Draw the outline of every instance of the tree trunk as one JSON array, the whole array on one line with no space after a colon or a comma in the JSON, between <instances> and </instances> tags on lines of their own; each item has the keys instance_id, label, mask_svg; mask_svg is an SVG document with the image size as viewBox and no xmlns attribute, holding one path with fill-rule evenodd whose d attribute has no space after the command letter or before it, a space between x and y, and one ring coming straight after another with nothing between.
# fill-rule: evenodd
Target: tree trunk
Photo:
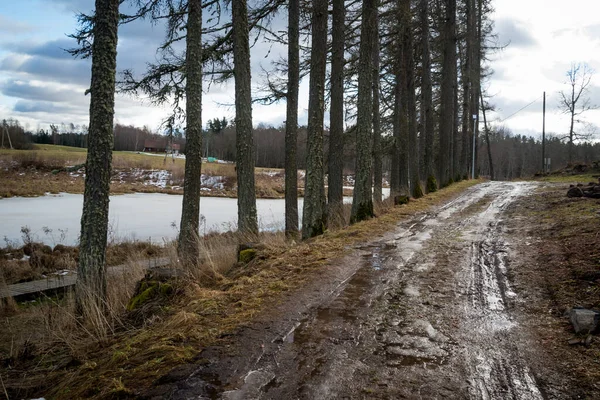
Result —
<instances>
[{"instance_id":1,"label":"tree trunk","mask_svg":"<svg viewBox=\"0 0 600 400\"><path fill-rule=\"evenodd\" d=\"M453 135L454 127L454 93L456 82L456 0L444 0L445 8L445 20L443 24L443 33L442 37L443 43L441 90L440 123L440 141L439 154L438 177L440 187L448 186L450 179L451 166L450 164L451 158L450 157L452 146L451 139Z\"/></svg>"},{"instance_id":2,"label":"tree trunk","mask_svg":"<svg viewBox=\"0 0 600 400\"><path fill-rule=\"evenodd\" d=\"M324 109L324 92L326 68L328 4L328 0L313 0L312 5L312 42L310 71L307 139L307 154L305 184L305 196L303 208L302 235L304 239L319 235L324 232L326 224L324 202L323 137Z\"/></svg>"},{"instance_id":3,"label":"tree trunk","mask_svg":"<svg viewBox=\"0 0 600 400\"><path fill-rule=\"evenodd\" d=\"M345 0L333 0L332 46L331 73L331 95L330 128L328 167L328 223L330 227L344 226L343 195L343 163L344 141L344 69L345 61L344 57L345 41Z\"/></svg>"},{"instance_id":4,"label":"tree trunk","mask_svg":"<svg viewBox=\"0 0 600 400\"><path fill-rule=\"evenodd\" d=\"M111 171L113 138L114 99L119 16L119 0L95 0L94 40L92 50L91 98L90 107L89 144L87 159L80 241L79 261L76 288L76 303L77 313L85 318L90 318L89 314L104 310L106 305L106 267L105 263L108 227L109 203L109 190Z\"/></svg>"},{"instance_id":5,"label":"tree trunk","mask_svg":"<svg viewBox=\"0 0 600 400\"><path fill-rule=\"evenodd\" d=\"M404 9L403 10L404 17L403 18L405 29L404 48L406 63L406 106L408 125L408 153L411 195L415 198L422 197L423 194L420 182L419 155L417 117L415 89L415 67L414 59L415 55L410 0L403 0Z\"/></svg>"},{"instance_id":6,"label":"tree trunk","mask_svg":"<svg viewBox=\"0 0 600 400\"><path fill-rule=\"evenodd\" d=\"M468 174L469 154L469 131L471 123L471 86L469 76L469 54L468 45L463 48L459 44L459 52L461 59L460 64L461 68L462 100L462 106L461 133L462 143L463 143L460 154L460 170L461 178L465 178Z\"/></svg>"},{"instance_id":7,"label":"tree trunk","mask_svg":"<svg viewBox=\"0 0 600 400\"><path fill-rule=\"evenodd\" d=\"M488 159L490 172L490 179L493 181L495 178L491 148L490 140L489 136L489 132L487 124L486 111L482 93L480 91L481 107L483 116L484 126L485 137L487 148Z\"/></svg>"},{"instance_id":8,"label":"tree trunk","mask_svg":"<svg viewBox=\"0 0 600 400\"><path fill-rule=\"evenodd\" d=\"M377 32L374 42L372 58L373 56L373 178L374 182L373 187L373 197L375 204L381 204L383 196L382 190L383 178L381 146L381 125L380 102L380 53L379 36ZM377 18L375 31L378 32L379 28L379 21Z\"/></svg>"},{"instance_id":9,"label":"tree trunk","mask_svg":"<svg viewBox=\"0 0 600 400\"><path fill-rule=\"evenodd\" d=\"M400 163L400 170L399 174L400 184L400 192L405 195L409 195L410 191L409 182L410 178L409 173L410 159L409 148L409 136L408 99L408 74L410 53L408 43L408 37L410 34L408 15L406 8L408 4L406 0L398 0L397 21L397 27L399 34L398 56L399 68L396 75L397 83L400 82L399 103L400 117L399 115L400 131L400 153L399 157Z\"/></svg>"},{"instance_id":10,"label":"tree trunk","mask_svg":"<svg viewBox=\"0 0 600 400\"><path fill-rule=\"evenodd\" d=\"M482 33L483 11L483 0L471 0L478 3L477 15L473 17L473 22L474 26L473 31L474 39L472 67L472 77L473 81L472 94L473 98L472 99L473 115L479 115L479 101L478 97L481 90L481 70L482 48L482 42L483 38ZM479 176L478 168L479 128L478 120L474 127L475 144L474 163L475 169L474 173L475 177ZM475 12L475 3L473 3L473 12Z\"/></svg>"},{"instance_id":11,"label":"tree trunk","mask_svg":"<svg viewBox=\"0 0 600 400\"><path fill-rule=\"evenodd\" d=\"M458 125L459 117L459 97L458 79L457 68L455 65L455 71L456 75L454 88L453 99L454 103L453 110L454 113L453 120L452 153L451 175L450 176L453 181L457 182L461 180L460 173L459 174L460 156L461 151L460 148L462 142L461 138L459 134L459 123Z\"/></svg>"},{"instance_id":12,"label":"tree trunk","mask_svg":"<svg viewBox=\"0 0 600 400\"><path fill-rule=\"evenodd\" d=\"M364 0L362 7L362 18L358 72L358 82L356 154L355 183L351 217L351 224L373 217L373 206L371 181L372 165L372 143L373 139L372 128L373 106L372 102L373 84L373 57L372 53L377 32L377 0Z\"/></svg>"},{"instance_id":13,"label":"tree trunk","mask_svg":"<svg viewBox=\"0 0 600 400\"><path fill-rule=\"evenodd\" d=\"M571 115L571 120L569 133L568 150L568 164L572 164L573 163L574 143L574 114Z\"/></svg>"},{"instance_id":14,"label":"tree trunk","mask_svg":"<svg viewBox=\"0 0 600 400\"><path fill-rule=\"evenodd\" d=\"M573 77L572 82L572 89L570 107L570 127L569 131L568 152L568 164L572 164L573 160L573 156L574 134L575 110L577 101L575 94L575 80Z\"/></svg>"},{"instance_id":15,"label":"tree trunk","mask_svg":"<svg viewBox=\"0 0 600 400\"><path fill-rule=\"evenodd\" d=\"M285 228L286 236L295 238L298 234L298 219L297 148L298 109L300 57L299 52L299 27L300 11L299 0L289 0L288 13L288 34L289 38L288 51L288 77L287 100L285 151Z\"/></svg>"},{"instance_id":16,"label":"tree trunk","mask_svg":"<svg viewBox=\"0 0 600 400\"><path fill-rule=\"evenodd\" d=\"M461 49L460 53L462 57L461 63L462 93L462 121L461 119L462 144L460 158L460 173L462 178L466 178L468 176L468 172L470 141L470 128L472 123L471 116L471 106L470 102L471 98L471 87L469 74L470 72L469 64L470 60L469 53L469 45L467 45L465 49Z\"/></svg>"},{"instance_id":17,"label":"tree trunk","mask_svg":"<svg viewBox=\"0 0 600 400\"><path fill-rule=\"evenodd\" d=\"M464 97L463 120L463 153L462 157L464 162L463 171L468 176L471 169L471 163L474 129L472 116L478 114L478 106L473 102L477 102L477 94L475 90L480 91L476 85L477 77L480 72L478 66L477 48L476 44L478 37L476 19L476 13L475 0L466 0L467 27L465 57L463 78L465 82L463 87L466 91L463 93Z\"/></svg>"},{"instance_id":18,"label":"tree trunk","mask_svg":"<svg viewBox=\"0 0 600 400\"><path fill-rule=\"evenodd\" d=\"M253 140L251 82L249 39L247 0L234 0L232 4L233 45L234 61L236 124L236 164L238 188L238 229L241 233L253 236L258 234L254 170L255 164L255 152Z\"/></svg>"},{"instance_id":19,"label":"tree trunk","mask_svg":"<svg viewBox=\"0 0 600 400\"><path fill-rule=\"evenodd\" d=\"M401 102L402 88L402 83L399 71L399 63L396 59L395 73L394 96L394 107L392 119L393 137L391 153L390 189L390 196L393 198L401 194L400 172L401 164L401 156L400 152L402 128L402 106Z\"/></svg>"},{"instance_id":20,"label":"tree trunk","mask_svg":"<svg viewBox=\"0 0 600 400\"><path fill-rule=\"evenodd\" d=\"M428 180L433 178L435 172L433 158L434 126L432 102L431 61L429 38L429 10L428 6L429 0L420 0L420 24L422 29L421 36L422 64L421 103L421 117L424 139L424 145L422 149L423 159L423 170Z\"/></svg>"},{"instance_id":21,"label":"tree trunk","mask_svg":"<svg viewBox=\"0 0 600 400\"><path fill-rule=\"evenodd\" d=\"M192 265L198 263L199 249L199 226L201 178L202 144L202 121L201 117L202 103L202 42L201 38L202 24L202 5L200 0L189 0L188 5L188 16L186 44L186 152L183 201L178 248L179 258L186 264Z\"/></svg>"}]
</instances>

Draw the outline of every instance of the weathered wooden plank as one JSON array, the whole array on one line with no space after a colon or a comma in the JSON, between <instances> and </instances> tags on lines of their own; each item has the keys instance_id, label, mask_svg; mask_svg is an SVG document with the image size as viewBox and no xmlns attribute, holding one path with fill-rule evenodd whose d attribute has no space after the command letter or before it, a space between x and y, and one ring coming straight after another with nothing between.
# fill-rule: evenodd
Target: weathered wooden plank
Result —
<instances>
[{"instance_id":1,"label":"weathered wooden plank","mask_svg":"<svg viewBox=\"0 0 600 400\"><path fill-rule=\"evenodd\" d=\"M16 297L29 295L54 290L65 288L75 285L77 278L77 274L73 272L66 275L49 277L45 279L15 284L4 287L0 287L0 299L8 297ZM164 257L154 259L142 260L141 265L147 269L166 266L171 262L169 258ZM108 267L107 271L109 274L122 273L131 267L128 264L118 265L119 266Z\"/></svg>"}]
</instances>

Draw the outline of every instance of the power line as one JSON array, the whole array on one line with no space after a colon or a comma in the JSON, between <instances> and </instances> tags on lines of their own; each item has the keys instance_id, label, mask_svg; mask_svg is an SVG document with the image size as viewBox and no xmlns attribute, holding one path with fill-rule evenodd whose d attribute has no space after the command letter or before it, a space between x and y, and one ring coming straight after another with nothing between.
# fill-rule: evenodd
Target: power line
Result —
<instances>
[{"instance_id":1,"label":"power line","mask_svg":"<svg viewBox=\"0 0 600 400\"><path fill-rule=\"evenodd\" d=\"M536 102L540 100L544 96L541 96L537 98L530 103L526 105L514 113L503 119L504 120L499 121L499 123L502 123L506 121L519 113L535 103Z\"/></svg>"}]
</instances>

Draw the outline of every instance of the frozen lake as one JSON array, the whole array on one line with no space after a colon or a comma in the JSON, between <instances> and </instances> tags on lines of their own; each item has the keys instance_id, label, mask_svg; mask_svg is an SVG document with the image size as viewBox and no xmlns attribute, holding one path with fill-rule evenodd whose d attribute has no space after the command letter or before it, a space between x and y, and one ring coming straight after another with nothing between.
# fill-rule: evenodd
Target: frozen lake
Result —
<instances>
[{"instance_id":1,"label":"frozen lake","mask_svg":"<svg viewBox=\"0 0 600 400\"><path fill-rule=\"evenodd\" d=\"M79 237L83 198L81 194L60 194L31 198L16 198L0 199L0 239L22 245L21 227L28 227L34 239L51 245L60 244L75 245ZM119 241L126 239L132 239L156 242L174 239L178 233L182 204L182 195L143 193L111 196L109 214L109 240ZM221 232L236 229L237 213L237 198L202 197L200 204L202 218L200 233L215 231ZM283 199L257 199L257 208L260 230L282 230L284 226L284 217L285 203ZM302 215L303 199L298 199L300 219ZM384 189L384 197L389 195L389 189ZM344 202L351 202L351 198L347 197Z\"/></svg>"}]
</instances>

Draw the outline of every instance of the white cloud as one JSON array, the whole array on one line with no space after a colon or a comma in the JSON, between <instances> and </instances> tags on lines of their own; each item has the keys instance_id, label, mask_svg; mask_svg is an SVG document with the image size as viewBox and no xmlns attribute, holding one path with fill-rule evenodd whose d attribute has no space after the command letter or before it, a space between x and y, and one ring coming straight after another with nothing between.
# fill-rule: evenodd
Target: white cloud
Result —
<instances>
[{"instance_id":1,"label":"white cloud","mask_svg":"<svg viewBox=\"0 0 600 400\"><path fill-rule=\"evenodd\" d=\"M535 44L526 46L518 45L509 47L494 56L491 67L500 73L490 79L488 93L492 95L491 103L499 103L498 111L493 117L501 121L526 104L542 96L543 91L547 91L547 130L559 133L564 132L568 127L569 119L557 111L558 92L565 89L565 74L572 62L584 62L597 70L600 65L600 40L596 34L600 29L597 16L600 11L600 4L594 0L578 0L576 6L556 0L503 0L493 3L496 10L493 18L500 22L498 28L502 40L502 32L511 33L511 26L502 21L510 20L512 25L526 30ZM517 133L534 132L541 134L542 104L541 99L504 123ZM600 115L596 113L588 113L587 120L600 126ZM595 75L595 82L600 85L600 75ZM600 97L595 90L589 94L593 97Z\"/></svg>"},{"instance_id":2,"label":"white cloud","mask_svg":"<svg viewBox=\"0 0 600 400\"><path fill-rule=\"evenodd\" d=\"M557 0L498 0L493 2L495 11L492 17L495 21L500 44L510 42L509 47L493 55L490 66L498 72L487 83L487 92L493 96L490 101L497 104L497 112L490 116L491 120L501 121L546 92L548 96L548 130L563 132L569 121L556 111L557 93L564 88L565 73L572 62L585 62L600 72L600 25L598 18L600 6L597 0L579 0L570 4ZM2 115L15 117L31 125L66 122L86 125L90 96L82 96L90 81L90 60L74 60L61 50L73 41L55 33L56 28L41 41L39 34L28 34L32 26L26 17L21 21L0 16L0 32L10 26L12 36L9 43L5 37L0 43L0 111ZM118 54L118 69L133 68L138 74L144 71L146 62L156 60L156 46L164 34L162 27L143 22L121 27ZM146 125L155 129L169 112L168 106L156 107L145 101L117 95L115 120L125 124ZM213 87L203 97L203 120L225 116L233 119L233 82ZM506 125L518 133L541 131L541 100L506 121ZM285 49L280 45L271 47L268 43L260 42L252 51L253 88L259 87L260 67L269 68L270 59L285 55ZM262 123L278 125L285 120L285 101L269 106L253 105L253 120L255 124ZM89 11L93 6L93 0L54 0L43 4L49 10L53 8L63 19L65 14L77 11ZM306 111L308 104L308 77L301 84L299 115L301 123L306 123ZM600 104L600 74L595 77L595 86L590 94L594 103ZM600 112L591 112L586 119L600 126ZM71 26L61 26L62 33L75 31L75 19L73 14ZM276 30L285 30L285 20L276 20ZM44 24L35 24L36 32L45 29Z\"/></svg>"},{"instance_id":3,"label":"white cloud","mask_svg":"<svg viewBox=\"0 0 600 400\"><path fill-rule=\"evenodd\" d=\"M31 31L35 30L34 27L29 24L20 21L16 21L5 16L0 14L0 32L10 34L31 32Z\"/></svg>"}]
</instances>

